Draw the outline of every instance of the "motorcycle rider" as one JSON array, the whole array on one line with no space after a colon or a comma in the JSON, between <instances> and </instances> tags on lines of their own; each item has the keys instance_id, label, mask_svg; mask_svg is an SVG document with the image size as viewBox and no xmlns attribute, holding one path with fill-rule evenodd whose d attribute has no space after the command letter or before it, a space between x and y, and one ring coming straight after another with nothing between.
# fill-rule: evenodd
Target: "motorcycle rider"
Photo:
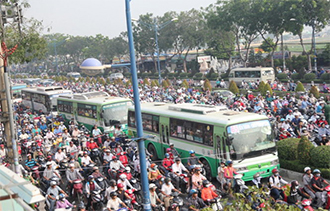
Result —
<instances>
[{"instance_id":1,"label":"motorcycle rider","mask_svg":"<svg viewBox=\"0 0 330 211\"><path fill-rule=\"evenodd\" d=\"M99 167L95 166L94 168L93 166L93 171L92 175L95 179L96 178L102 177L103 179L107 179L107 177L103 176L101 172L100 174Z\"/></svg>"},{"instance_id":2,"label":"motorcycle rider","mask_svg":"<svg viewBox=\"0 0 330 211\"><path fill-rule=\"evenodd\" d=\"M112 178L109 182L109 187L106 189L105 194L106 199L109 200L110 198L110 193L114 191L117 191L117 185L115 180L113 179Z\"/></svg>"},{"instance_id":3,"label":"motorcycle rider","mask_svg":"<svg viewBox=\"0 0 330 211\"><path fill-rule=\"evenodd\" d=\"M46 182L47 188L50 184L50 179L54 176L56 175L58 178L61 178L59 174L58 175L57 171L52 168L52 162L47 162L46 165L47 166L43 173L43 177L45 184Z\"/></svg>"},{"instance_id":4,"label":"motorcycle rider","mask_svg":"<svg viewBox=\"0 0 330 211\"><path fill-rule=\"evenodd\" d=\"M25 167L28 171L32 171L30 170L35 166L41 166L32 158L31 154L28 154L27 156L27 160L25 162Z\"/></svg>"},{"instance_id":5,"label":"motorcycle rider","mask_svg":"<svg viewBox=\"0 0 330 211\"><path fill-rule=\"evenodd\" d=\"M218 173L217 180L220 184L220 189L223 190L223 186L225 182L224 174L225 162L222 160L220 163L220 165L217 170Z\"/></svg>"},{"instance_id":6,"label":"motorcycle rider","mask_svg":"<svg viewBox=\"0 0 330 211\"><path fill-rule=\"evenodd\" d=\"M288 204L297 206L298 208L302 210L304 208L300 205L298 204L299 200L298 199L298 195L299 195L305 198L309 199L309 196L301 191L299 188L299 184L298 181L294 180L291 183L291 185L289 195L287 198L287 202Z\"/></svg>"},{"instance_id":7,"label":"motorcycle rider","mask_svg":"<svg viewBox=\"0 0 330 211\"><path fill-rule=\"evenodd\" d=\"M50 205L50 209L48 210L53 211L54 211L56 202L56 200L61 192L63 194L66 196L68 195L58 186L57 186L55 181L51 181L50 185L52 185L48 188L47 193L47 200L49 201Z\"/></svg>"},{"instance_id":8,"label":"motorcycle rider","mask_svg":"<svg viewBox=\"0 0 330 211\"><path fill-rule=\"evenodd\" d=\"M132 201L132 199L124 189L124 185L122 183L118 183L117 185L117 189L116 193L117 193L119 198L123 201L126 201L124 200L128 199Z\"/></svg>"},{"instance_id":9,"label":"motorcycle rider","mask_svg":"<svg viewBox=\"0 0 330 211\"><path fill-rule=\"evenodd\" d=\"M116 158L118 157L114 156L113 155L112 160L110 163L110 169L114 171L115 171L116 174L117 172L120 168L125 168L124 164L123 166L122 163Z\"/></svg>"},{"instance_id":10,"label":"motorcycle rider","mask_svg":"<svg viewBox=\"0 0 330 211\"><path fill-rule=\"evenodd\" d=\"M115 210L119 210L120 209L120 205L128 209L130 208L119 198L116 196L118 195L117 192L111 192L110 195L111 198L108 200L107 205L108 206L106 206L109 211Z\"/></svg>"},{"instance_id":11,"label":"motorcycle rider","mask_svg":"<svg viewBox=\"0 0 330 211\"><path fill-rule=\"evenodd\" d=\"M154 163L153 162L150 166L149 170L148 175L149 182L153 182L157 179L158 175L160 175L161 174L157 167L159 167Z\"/></svg>"},{"instance_id":12,"label":"motorcycle rider","mask_svg":"<svg viewBox=\"0 0 330 211\"><path fill-rule=\"evenodd\" d=\"M196 165L201 165L202 163L199 159L199 158L195 156L195 152L194 150L190 150L189 152L190 156L187 161L188 169L189 167L190 171L195 168L193 167Z\"/></svg>"},{"instance_id":13,"label":"motorcycle rider","mask_svg":"<svg viewBox=\"0 0 330 211\"><path fill-rule=\"evenodd\" d=\"M304 172L303 179L304 187L304 191L309 194L309 196L313 199L315 199L315 191L314 191L311 183L313 176L313 174L311 172L311 168L309 167L305 167L304 170L305 174Z\"/></svg>"},{"instance_id":14,"label":"motorcycle rider","mask_svg":"<svg viewBox=\"0 0 330 211\"><path fill-rule=\"evenodd\" d=\"M278 169L274 168L272 171L273 175L270 177L269 178L269 183L271 188L270 195L276 200L280 198L278 197L282 196L283 200L285 198L284 191L282 188L281 184L283 184L285 185L289 183L283 179L279 174Z\"/></svg>"},{"instance_id":15,"label":"motorcycle rider","mask_svg":"<svg viewBox=\"0 0 330 211\"><path fill-rule=\"evenodd\" d=\"M125 174L121 174L119 177L118 182L117 180L117 184L123 184L124 188L124 190L127 190L127 186L128 187L131 189L133 189L133 187L127 179L127 176Z\"/></svg>"},{"instance_id":16,"label":"motorcycle rider","mask_svg":"<svg viewBox=\"0 0 330 211\"><path fill-rule=\"evenodd\" d=\"M162 162L162 164L166 171L165 174L165 176L168 176L168 174L171 170L171 166L173 165L174 161L170 159L170 155L167 153L165 153L165 157Z\"/></svg>"},{"instance_id":17,"label":"motorcycle rider","mask_svg":"<svg viewBox=\"0 0 330 211\"><path fill-rule=\"evenodd\" d=\"M80 179L83 180L83 178L81 174L79 173L78 169L75 169L75 165L71 163L69 165L69 169L66 170L66 177L68 182L70 193L71 195L72 191L73 185L74 180Z\"/></svg>"},{"instance_id":18,"label":"motorcycle rider","mask_svg":"<svg viewBox=\"0 0 330 211\"><path fill-rule=\"evenodd\" d=\"M224 169L224 176L226 183L228 186L228 191L230 191L234 180L233 181L234 174L236 175L238 174L234 168L233 167L233 162L231 160L227 160L229 161L226 161L227 166Z\"/></svg>"},{"instance_id":19,"label":"motorcycle rider","mask_svg":"<svg viewBox=\"0 0 330 211\"><path fill-rule=\"evenodd\" d=\"M97 183L95 182L94 177L93 175L89 175L88 178L88 180L85 185L85 191L87 199L87 207L90 207L91 206L92 198L92 192L95 191L101 190L101 189Z\"/></svg>"},{"instance_id":20,"label":"motorcycle rider","mask_svg":"<svg viewBox=\"0 0 330 211\"><path fill-rule=\"evenodd\" d=\"M176 159L175 157L175 162L172 166L173 178L175 180L176 188L179 188L180 186L180 176L184 170L186 172L189 174L189 172L186 168L181 162L181 160L178 156ZM190 186L188 183L188 187Z\"/></svg>"},{"instance_id":21,"label":"motorcycle rider","mask_svg":"<svg viewBox=\"0 0 330 211\"><path fill-rule=\"evenodd\" d=\"M85 151L82 158L81 159L81 165L85 173L86 173L88 169L88 166L90 163L94 163L95 164L88 155L89 154Z\"/></svg>"},{"instance_id":22,"label":"motorcycle rider","mask_svg":"<svg viewBox=\"0 0 330 211\"><path fill-rule=\"evenodd\" d=\"M92 131L93 138L98 137L96 136L102 135L102 134L101 130L96 126L98 125L94 125L94 127Z\"/></svg>"},{"instance_id":23,"label":"motorcycle rider","mask_svg":"<svg viewBox=\"0 0 330 211\"><path fill-rule=\"evenodd\" d=\"M188 208L189 210L198 211L206 207L207 207L203 200L202 199L198 197L198 191L194 189L190 190L190 195L191 195L188 199L189 208Z\"/></svg>"},{"instance_id":24,"label":"motorcycle rider","mask_svg":"<svg viewBox=\"0 0 330 211\"><path fill-rule=\"evenodd\" d=\"M91 137L89 142L86 143L86 148L89 150L96 149L94 148L99 148L96 142L95 142L93 137Z\"/></svg>"},{"instance_id":25,"label":"motorcycle rider","mask_svg":"<svg viewBox=\"0 0 330 211\"><path fill-rule=\"evenodd\" d=\"M66 196L62 193L60 194L59 195L59 199L56 203L56 209L66 209L74 207L65 197Z\"/></svg>"},{"instance_id":26,"label":"motorcycle rider","mask_svg":"<svg viewBox=\"0 0 330 211\"><path fill-rule=\"evenodd\" d=\"M180 155L176 149L175 148L173 143L170 143L170 148L171 152L174 157L180 157Z\"/></svg>"},{"instance_id":27,"label":"motorcycle rider","mask_svg":"<svg viewBox=\"0 0 330 211\"><path fill-rule=\"evenodd\" d=\"M59 162L67 158L66 154L63 152L61 148L58 148L57 152L55 154L55 159L57 163L61 163Z\"/></svg>"},{"instance_id":28,"label":"motorcycle rider","mask_svg":"<svg viewBox=\"0 0 330 211\"><path fill-rule=\"evenodd\" d=\"M201 174L202 169L198 167L198 168L195 169L194 173L191 178L192 182L192 188L195 189L200 190L202 189L202 185L203 181L206 181L206 177Z\"/></svg>"},{"instance_id":29,"label":"motorcycle rider","mask_svg":"<svg viewBox=\"0 0 330 211\"><path fill-rule=\"evenodd\" d=\"M162 197L163 197L162 200L164 201L165 205L165 210L168 211L168 210L170 206L171 195L172 191L178 192L180 194L182 193L177 189L175 188L171 182L171 179L167 177L165 179L165 183L163 184L161 189Z\"/></svg>"},{"instance_id":30,"label":"motorcycle rider","mask_svg":"<svg viewBox=\"0 0 330 211\"><path fill-rule=\"evenodd\" d=\"M204 180L203 183L203 188L201 192L201 197L206 204L210 203L214 203L217 201L215 200L218 196L218 194L216 194L213 190L211 186L213 185L207 180Z\"/></svg>"},{"instance_id":31,"label":"motorcycle rider","mask_svg":"<svg viewBox=\"0 0 330 211\"><path fill-rule=\"evenodd\" d=\"M317 199L316 203L316 207L322 207L322 206L324 202L322 199L322 195L324 190L324 186L323 184L329 185L329 183L321 177L321 171L318 169L314 169L313 173L313 177L311 181L312 187L315 192L315 195Z\"/></svg>"},{"instance_id":32,"label":"motorcycle rider","mask_svg":"<svg viewBox=\"0 0 330 211\"><path fill-rule=\"evenodd\" d=\"M156 207L157 206L157 202L161 204L163 204L163 203L159 198L155 190L157 189L157 187L154 183L150 183L152 184L149 184L149 190L150 198L150 202L152 207Z\"/></svg>"}]
</instances>

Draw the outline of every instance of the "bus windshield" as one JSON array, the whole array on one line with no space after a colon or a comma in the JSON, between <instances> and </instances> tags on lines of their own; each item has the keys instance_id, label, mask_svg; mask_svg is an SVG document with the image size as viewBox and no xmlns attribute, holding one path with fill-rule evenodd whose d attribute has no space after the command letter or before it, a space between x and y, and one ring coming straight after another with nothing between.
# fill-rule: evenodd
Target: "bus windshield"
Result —
<instances>
[{"instance_id":1,"label":"bus windshield","mask_svg":"<svg viewBox=\"0 0 330 211\"><path fill-rule=\"evenodd\" d=\"M104 122L105 126L112 126L118 124L127 124L127 111L128 107L127 102L121 102L123 103L118 103L106 105L102 108Z\"/></svg>"},{"instance_id":2,"label":"bus windshield","mask_svg":"<svg viewBox=\"0 0 330 211\"><path fill-rule=\"evenodd\" d=\"M273 142L273 137L270 124L268 120L262 120L258 121L251 122L238 124L227 127L228 136L232 138L232 145L230 145L230 152L233 159L244 159L248 157L254 157L262 155L268 153L274 153L276 150L275 146L275 142Z\"/></svg>"}]
</instances>

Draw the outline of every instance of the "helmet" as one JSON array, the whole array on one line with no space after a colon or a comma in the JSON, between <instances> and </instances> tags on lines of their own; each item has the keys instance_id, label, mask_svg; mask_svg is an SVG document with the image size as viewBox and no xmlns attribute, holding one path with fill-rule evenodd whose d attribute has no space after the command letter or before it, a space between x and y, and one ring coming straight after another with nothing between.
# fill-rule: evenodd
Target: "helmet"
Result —
<instances>
[{"instance_id":1,"label":"helmet","mask_svg":"<svg viewBox=\"0 0 330 211\"><path fill-rule=\"evenodd\" d=\"M310 170L312 169L309 167L305 167L304 170L305 173Z\"/></svg>"},{"instance_id":2,"label":"helmet","mask_svg":"<svg viewBox=\"0 0 330 211\"><path fill-rule=\"evenodd\" d=\"M321 173L322 172L318 169L314 169L313 172L313 174L317 173Z\"/></svg>"},{"instance_id":3,"label":"helmet","mask_svg":"<svg viewBox=\"0 0 330 211\"><path fill-rule=\"evenodd\" d=\"M256 179L260 177L260 174L259 173L255 173L253 176L254 179Z\"/></svg>"},{"instance_id":4,"label":"helmet","mask_svg":"<svg viewBox=\"0 0 330 211\"><path fill-rule=\"evenodd\" d=\"M283 118L281 118L280 121L285 121L285 119Z\"/></svg>"},{"instance_id":5,"label":"helmet","mask_svg":"<svg viewBox=\"0 0 330 211\"><path fill-rule=\"evenodd\" d=\"M171 150L172 149L168 148L167 147L166 152L170 152Z\"/></svg>"},{"instance_id":6,"label":"helmet","mask_svg":"<svg viewBox=\"0 0 330 211\"><path fill-rule=\"evenodd\" d=\"M276 169L275 167L272 171L273 174L277 173L278 171L277 167Z\"/></svg>"},{"instance_id":7,"label":"helmet","mask_svg":"<svg viewBox=\"0 0 330 211\"><path fill-rule=\"evenodd\" d=\"M167 177L165 179L165 183L167 183L171 181L171 178Z\"/></svg>"},{"instance_id":8,"label":"helmet","mask_svg":"<svg viewBox=\"0 0 330 211\"><path fill-rule=\"evenodd\" d=\"M55 181L51 181L50 184L51 186L56 185L56 182Z\"/></svg>"},{"instance_id":9,"label":"helmet","mask_svg":"<svg viewBox=\"0 0 330 211\"><path fill-rule=\"evenodd\" d=\"M191 189L190 192L190 194L193 194L198 193L196 189Z\"/></svg>"},{"instance_id":10,"label":"helmet","mask_svg":"<svg viewBox=\"0 0 330 211\"><path fill-rule=\"evenodd\" d=\"M94 178L94 176L93 175L89 175L88 178L90 180Z\"/></svg>"},{"instance_id":11,"label":"helmet","mask_svg":"<svg viewBox=\"0 0 330 211\"><path fill-rule=\"evenodd\" d=\"M109 182L110 186L115 186L116 185L116 181L113 179L112 178Z\"/></svg>"},{"instance_id":12,"label":"helmet","mask_svg":"<svg viewBox=\"0 0 330 211\"><path fill-rule=\"evenodd\" d=\"M194 150L190 150L189 153L190 154L194 154L196 152Z\"/></svg>"},{"instance_id":13,"label":"helmet","mask_svg":"<svg viewBox=\"0 0 330 211\"><path fill-rule=\"evenodd\" d=\"M117 186L117 188L124 188L124 185L122 183L118 183Z\"/></svg>"},{"instance_id":14,"label":"helmet","mask_svg":"<svg viewBox=\"0 0 330 211\"><path fill-rule=\"evenodd\" d=\"M93 170L98 170L99 169L96 165L94 168L93 166Z\"/></svg>"},{"instance_id":15,"label":"helmet","mask_svg":"<svg viewBox=\"0 0 330 211\"><path fill-rule=\"evenodd\" d=\"M226 166L227 165L234 163L230 160L227 160L226 162Z\"/></svg>"},{"instance_id":16,"label":"helmet","mask_svg":"<svg viewBox=\"0 0 330 211\"><path fill-rule=\"evenodd\" d=\"M157 188L155 187L157 186L153 183L150 183L152 184L149 184L149 189Z\"/></svg>"},{"instance_id":17,"label":"helmet","mask_svg":"<svg viewBox=\"0 0 330 211\"><path fill-rule=\"evenodd\" d=\"M131 170L130 167L125 167L125 171L128 172L132 171Z\"/></svg>"},{"instance_id":18,"label":"helmet","mask_svg":"<svg viewBox=\"0 0 330 211\"><path fill-rule=\"evenodd\" d=\"M303 206L307 206L311 205L311 200L307 199L303 199L305 200L302 200L302 204Z\"/></svg>"},{"instance_id":19,"label":"helmet","mask_svg":"<svg viewBox=\"0 0 330 211\"><path fill-rule=\"evenodd\" d=\"M127 179L127 176L124 174L122 174L118 177L123 180Z\"/></svg>"},{"instance_id":20,"label":"helmet","mask_svg":"<svg viewBox=\"0 0 330 211\"><path fill-rule=\"evenodd\" d=\"M52 162L47 162L46 164L47 166L52 165Z\"/></svg>"},{"instance_id":21,"label":"helmet","mask_svg":"<svg viewBox=\"0 0 330 211\"><path fill-rule=\"evenodd\" d=\"M299 182L297 180L293 180L291 183L291 187L296 186L294 187L299 186Z\"/></svg>"},{"instance_id":22,"label":"helmet","mask_svg":"<svg viewBox=\"0 0 330 211\"><path fill-rule=\"evenodd\" d=\"M173 203L171 207L173 209L174 209L179 206L177 203Z\"/></svg>"},{"instance_id":23,"label":"helmet","mask_svg":"<svg viewBox=\"0 0 330 211\"><path fill-rule=\"evenodd\" d=\"M61 199L65 198L65 196L62 192L60 195L59 193L59 198Z\"/></svg>"},{"instance_id":24,"label":"helmet","mask_svg":"<svg viewBox=\"0 0 330 211\"><path fill-rule=\"evenodd\" d=\"M181 160L178 156L177 158L176 156L175 161L181 161Z\"/></svg>"},{"instance_id":25,"label":"helmet","mask_svg":"<svg viewBox=\"0 0 330 211\"><path fill-rule=\"evenodd\" d=\"M211 183L207 180L203 180L203 185L204 187L209 184Z\"/></svg>"},{"instance_id":26,"label":"helmet","mask_svg":"<svg viewBox=\"0 0 330 211\"><path fill-rule=\"evenodd\" d=\"M113 197L118 195L117 192L114 191L110 193L110 196Z\"/></svg>"},{"instance_id":27,"label":"helmet","mask_svg":"<svg viewBox=\"0 0 330 211\"><path fill-rule=\"evenodd\" d=\"M116 156L112 156L112 160L114 160L118 158Z\"/></svg>"},{"instance_id":28,"label":"helmet","mask_svg":"<svg viewBox=\"0 0 330 211\"><path fill-rule=\"evenodd\" d=\"M172 143L170 143L170 146L174 146L174 144Z\"/></svg>"},{"instance_id":29,"label":"helmet","mask_svg":"<svg viewBox=\"0 0 330 211\"><path fill-rule=\"evenodd\" d=\"M151 168L155 168L156 166L155 162L154 164L153 162L150 166Z\"/></svg>"},{"instance_id":30,"label":"helmet","mask_svg":"<svg viewBox=\"0 0 330 211\"><path fill-rule=\"evenodd\" d=\"M169 158L169 153L165 153L165 157L168 158Z\"/></svg>"}]
</instances>

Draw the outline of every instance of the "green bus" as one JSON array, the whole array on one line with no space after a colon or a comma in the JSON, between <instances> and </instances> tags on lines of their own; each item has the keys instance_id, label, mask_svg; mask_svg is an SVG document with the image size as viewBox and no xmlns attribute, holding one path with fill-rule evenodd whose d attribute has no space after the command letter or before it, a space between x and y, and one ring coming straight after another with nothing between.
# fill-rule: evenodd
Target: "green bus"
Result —
<instances>
[{"instance_id":1,"label":"green bus","mask_svg":"<svg viewBox=\"0 0 330 211\"><path fill-rule=\"evenodd\" d=\"M123 130L123 131L127 131L127 115L128 107L132 106L132 102L129 98L111 97L108 93L104 92L89 92L85 93L62 96L57 97L57 105L58 113L62 115L65 119L67 121L71 120L72 118L80 124L82 124L91 131L94 125L96 125L104 132L111 132L114 128L115 125L121 125Z\"/></svg>"},{"instance_id":2,"label":"green bus","mask_svg":"<svg viewBox=\"0 0 330 211\"><path fill-rule=\"evenodd\" d=\"M141 105L143 129L144 134L152 137L145 141L145 146L152 155L154 160L163 159L167 149L172 142L179 153L184 163L189 156L189 151L194 150L202 162L209 178L217 176L217 169L221 160L232 160L234 168L239 172L243 174L243 180L248 181L253 179L253 175L258 172L264 177L270 176L272 169L279 168L279 161L270 122L266 116L252 113L240 112L229 110L225 107L208 105L186 104L145 103ZM135 113L134 108L130 107L128 113L128 119L129 135L136 136Z\"/></svg>"}]
</instances>

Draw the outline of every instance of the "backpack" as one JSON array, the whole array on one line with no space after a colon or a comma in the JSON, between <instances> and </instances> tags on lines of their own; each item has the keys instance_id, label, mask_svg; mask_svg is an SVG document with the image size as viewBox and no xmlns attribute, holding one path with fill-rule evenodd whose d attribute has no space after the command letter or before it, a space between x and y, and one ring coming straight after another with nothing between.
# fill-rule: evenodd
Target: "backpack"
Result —
<instances>
[{"instance_id":1,"label":"backpack","mask_svg":"<svg viewBox=\"0 0 330 211\"><path fill-rule=\"evenodd\" d=\"M272 176L269 176L267 181L268 187L270 190L272 188L270 182L270 178L272 178L274 182L275 179L273 174ZM283 179L281 178L283 177L279 176L279 180Z\"/></svg>"}]
</instances>

